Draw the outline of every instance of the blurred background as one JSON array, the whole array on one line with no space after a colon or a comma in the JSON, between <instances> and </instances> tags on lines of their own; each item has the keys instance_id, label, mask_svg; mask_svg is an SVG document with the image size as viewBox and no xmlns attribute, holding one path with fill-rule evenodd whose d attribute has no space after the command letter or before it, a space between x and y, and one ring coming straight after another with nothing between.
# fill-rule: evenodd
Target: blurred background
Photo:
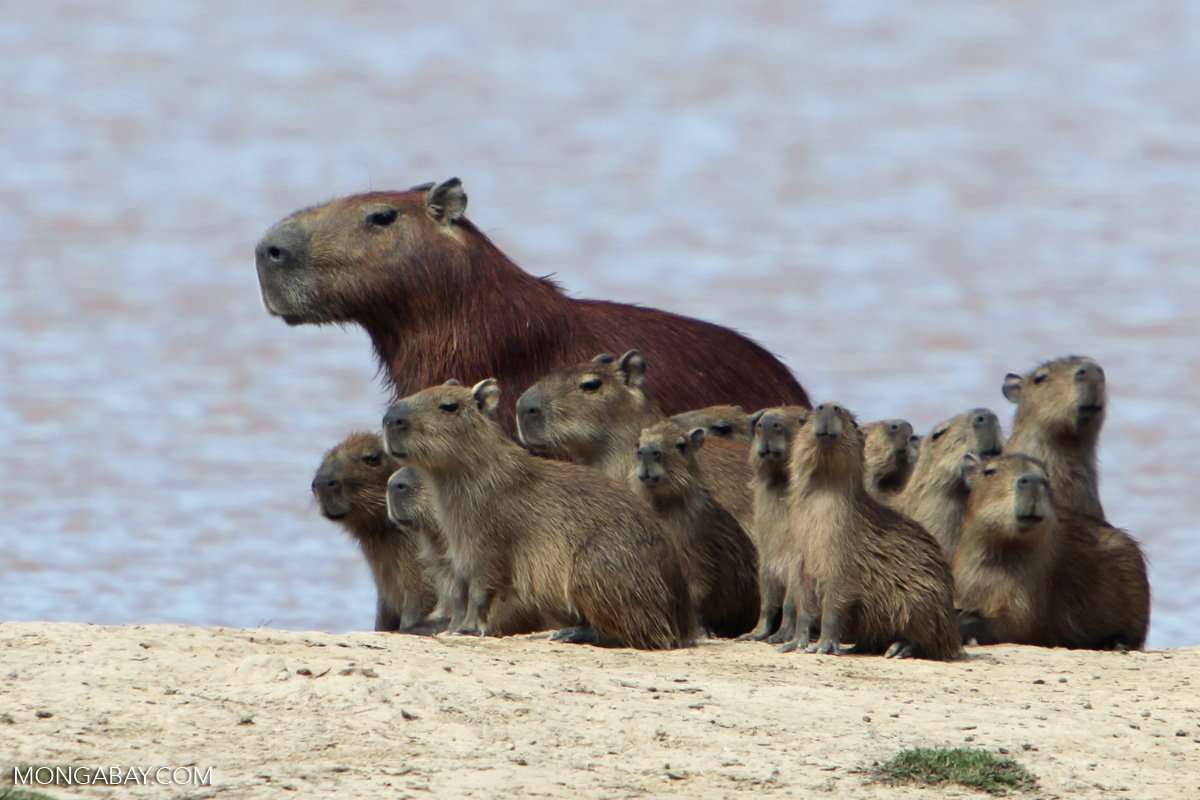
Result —
<instances>
[{"instance_id":1,"label":"blurred background","mask_svg":"<svg viewBox=\"0 0 1200 800\"><path fill-rule=\"evenodd\" d=\"M1090 354L1106 367L1112 399L1101 449L1102 495L1111 521L1134 532L1150 554L1154 600L1151 646L1197 645L1200 635L1190 623L1200 599L1200 495L1188 466L1200 429L1200 37L1200 5L1186 2L932 2L557 3L207 2L8 0L0 17L0 211L0 619L178 623L340 630L371 628L375 593L353 543L315 510L307 486L323 452L353 428L376 428L387 401L367 338L359 329L288 328L262 311L253 266L254 242L280 216L341 195L460 176L470 197L469 217L530 273L553 273L571 294L640 302L735 326L783 356L816 401L839 399L866 420L902 415L924 433L940 420L981 404L1011 420L1001 380L1060 354Z\"/></svg>"}]
</instances>

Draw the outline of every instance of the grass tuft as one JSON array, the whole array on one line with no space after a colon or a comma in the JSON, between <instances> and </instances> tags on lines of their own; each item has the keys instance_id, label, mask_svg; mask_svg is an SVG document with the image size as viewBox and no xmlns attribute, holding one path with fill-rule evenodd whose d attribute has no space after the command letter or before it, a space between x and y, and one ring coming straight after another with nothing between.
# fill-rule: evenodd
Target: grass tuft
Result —
<instances>
[{"instance_id":1,"label":"grass tuft","mask_svg":"<svg viewBox=\"0 0 1200 800\"><path fill-rule=\"evenodd\" d=\"M1029 791L1037 788L1037 781L1034 775L1010 758L999 757L985 751L971 748L939 749L917 748L903 751L888 761L875 767L875 774L881 780L897 783L908 783L924 785L942 785L953 783L994 794L1005 794L1011 791Z\"/></svg>"}]
</instances>

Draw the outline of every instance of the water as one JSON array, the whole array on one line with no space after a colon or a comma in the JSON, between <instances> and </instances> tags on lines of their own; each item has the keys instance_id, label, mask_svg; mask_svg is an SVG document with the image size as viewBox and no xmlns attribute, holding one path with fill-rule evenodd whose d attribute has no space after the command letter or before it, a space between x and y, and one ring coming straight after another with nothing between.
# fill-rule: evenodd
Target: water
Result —
<instances>
[{"instance_id":1,"label":"water","mask_svg":"<svg viewBox=\"0 0 1200 800\"><path fill-rule=\"evenodd\" d=\"M1155 595L1152 646L1200 643L1187 620L1200 599L1200 497L1188 464L1200 431L1200 137L1199 5L1182 3L923 3L920 10L879 0L821 4L668 2L559 5L275 2L178 4L125 0L99 5L17 0L0 14L0 130L6 162L0 182L0 464L0 619L159 622L344 630L371 626L374 591L352 543L313 509L307 486L322 453L352 428L374 428L386 403L366 337L358 330L287 328L261 311L252 264L253 243L284 213L342 194L461 176L472 201L468 215L531 273L554 273L572 293L649 303L741 328L787 359L816 400L839 399L867 419L904 415L921 431L968 407L987 405L1009 419L1001 378L1063 353L1084 352L1105 364L1113 397L1100 455L1108 516L1145 542Z\"/></svg>"}]
</instances>

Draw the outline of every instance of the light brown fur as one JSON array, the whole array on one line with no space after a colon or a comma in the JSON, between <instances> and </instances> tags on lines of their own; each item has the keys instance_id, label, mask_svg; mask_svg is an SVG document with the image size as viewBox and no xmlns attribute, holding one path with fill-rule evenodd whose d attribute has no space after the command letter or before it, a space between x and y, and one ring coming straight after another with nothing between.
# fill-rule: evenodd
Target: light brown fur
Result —
<instances>
[{"instance_id":1,"label":"light brown fur","mask_svg":"<svg viewBox=\"0 0 1200 800\"><path fill-rule=\"evenodd\" d=\"M631 647L654 649L686 646L695 638L694 622L677 550L648 510L626 487L583 467L534 457L509 439L492 417L499 403L499 386L490 378L469 389L455 384L429 388L396 402L383 418L388 451L415 464L427 477L457 577L468 585L468 604L463 629L485 633L490 631L489 610L497 596L512 595L557 626L590 626L599 634Z\"/></svg>"},{"instance_id":2,"label":"light brown fur","mask_svg":"<svg viewBox=\"0 0 1200 800\"><path fill-rule=\"evenodd\" d=\"M1141 649L1149 625L1150 593L1144 557L1133 538L1097 518L1057 505L1043 462L1023 454L1006 454L982 463L968 457L963 466L971 491L961 540L953 562L958 607L964 613L963 632L983 644L999 642L1095 649Z\"/></svg>"},{"instance_id":3,"label":"light brown fur","mask_svg":"<svg viewBox=\"0 0 1200 800\"><path fill-rule=\"evenodd\" d=\"M706 435L718 437L748 444L750 440L749 420L750 415L739 406L731 405L714 405L677 414L671 417L671 421L688 432L697 427L703 427L706 431Z\"/></svg>"},{"instance_id":4,"label":"light brown fur","mask_svg":"<svg viewBox=\"0 0 1200 800\"><path fill-rule=\"evenodd\" d=\"M1010 373L1006 376L1003 391L1006 398L1017 404L1011 433L1006 446L1007 451L1028 454L1045 462L1056 504L1081 511L1101 518L1105 516L1099 496L1099 480L1097 464L1097 446L1107 407L1106 379L1103 369L1092 358L1069 356L1044 363L1023 376Z\"/></svg>"},{"instance_id":5,"label":"light brown fur","mask_svg":"<svg viewBox=\"0 0 1200 800\"><path fill-rule=\"evenodd\" d=\"M951 559L961 531L962 519L965 512L968 490L962 476L961 463L964 455L973 454L981 458L998 454L1004 444L998 418L988 408L976 408L938 424L921 442L920 455L904 490L891 505L923 526L940 544L947 560Z\"/></svg>"},{"instance_id":6,"label":"light brown fur","mask_svg":"<svg viewBox=\"0 0 1200 800\"><path fill-rule=\"evenodd\" d=\"M705 445L705 429L699 426L687 431L669 420L642 430L637 450L629 462L628 482L633 491L643 497L657 513L665 531L675 537L683 554L692 603L703 629L718 636L738 636L753 627L759 606L757 552L750 538L730 513L718 504L706 483L697 456Z\"/></svg>"},{"instance_id":7,"label":"light brown fur","mask_svg":"<svg viewBox=\"0 0 1200 800\"><path fill-rule=\"evenodd\" d=\"M837 654L843 637L854 642L856 652L874 652L934 659L953 659L962 654L952 599L953 591L950 570L935 539L917 523L879 502L865 490L863 436L852 414L835 403L815 407L808 423L793 444L791 462L792 531L803 531L802 556L791 570L794 577L807 570L815 584L821 611L821 635L814 652Z\"/></svg>"},{"instance_id":8,"label":"light brown fur","mask_svg":"<svg viewBox=\"0 0 1200 800\"><path fill-rule=\"evenodd\" d=\"M913 429L910 423L902 419L890 419L866 424L863 428L865 439L866 481L867 491L890 506L903 490L913 471L916 460L911 457L914 451L912 439Z\"/></svg>"},{"instance_id":9,"label":"light brown fur","mask_svg":"<svg viewBox=\"0 0 1200 800\"><path fill-rule=\"evenodd\" d=\"M386 504L386 488L388 477L400 465L385 450L378 434L353 432L326 453L312 481L312 490L324 516L338 524L357 541L372 573L377 590L376 630L393 630L410 628L418 624L433 610L436 598L430 580L420 562L417 541L410 534L394 527L388 519Z\"/></svg>"},{"instance_id":10,"label":"light brown fur","mask_svg":"<svg viewBox=\"0 0 1200 800\"><path fill-rule=\"evenodd\" d=\"M639 351L632 350L617 358L604 353L587 363L560 369L541 379L522 395L516 406L519 438L527 447L597 469L617 481L626 481L629 454L634 451L641 430L668 419L644 388L646 364ZM700 465L715 499L746 529L753 523L745 443L714 438L699 454Z\"/></svg>"}]
</instances>

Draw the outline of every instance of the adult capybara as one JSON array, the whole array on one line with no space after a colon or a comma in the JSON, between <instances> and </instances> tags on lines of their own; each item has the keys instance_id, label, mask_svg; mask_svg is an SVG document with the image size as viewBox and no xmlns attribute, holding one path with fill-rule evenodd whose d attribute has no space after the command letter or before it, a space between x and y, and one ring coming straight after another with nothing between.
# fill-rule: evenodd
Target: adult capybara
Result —
<instances>
[{"instance_id":1,"label":"adult capybara","mask_svg":"<svg viewBox=\"0 0 1200 800\"><path fill-rule=\"evenodd\" d=\"M1002 642L1095 649L1140 649L1144 644L1149 622L1150 592L1144 557L1134 539L1091 515L1057 505L1043 461L1024 454L1004 454L981 463L970 455L964 459L963 470L971 491L961 539L953 563L958 608L963 613L963 635L984 644Z\"/></svg>"},{"instance_id":2,"label":"adult capybara","mask_svg":"<svg viewBox=\"0 0 1200 800\"><path fill-rule=\"evenodd\" d=\"M794 641L792 649L808 642L809 631L805 630L801 641L796 635L797 602L788 596L793 583L789 578L795 541L791 531L788 501L789 485L789 463L792 443L809 416L809 409L799 406L784 406L761 410L750 417L748 424L752 437L748 456L752 474L753 520L750 532L759 554L760 613L756 628L741 638L749 640L765 640L777 644ZM807 607L815 608L816 602L810 588L807 592ZM801 608L805 607L805 598L800 598Z\"/></svg>"},{"instance_id":3,"label":"adult capybara","mask_svg":"<svg viewBox=\"0 0 1200 800\"><path fill-rule=\"evenodd\" d=\"M723 404L705 407L673 415L670 420L685 430L701 427L705 428L706 434L745 443L750 441L749 414L739 406Z\"/></svg>"},{"instance_id":4,"label":"adult capybara","mask_svg":"<svg viewBox=\"0 0 1200 800\"><path fill-rule=\"evenodd\" d=\"M554 281L526 274L464 216L468 198L457 178L400 192L375 192L347 197L291 214L268 230L256 247L256 266L265 308L290 324L359 324L369 333L380 365L400 397L455 376L491 374L517 394L553 369L580 362L598 352L642 347L660 366L653 382L660 404L669 414L712 403L734 403L753 408L787 402L807 404L806 394L787 369L765 349L728 328L644 306L569 298ZM510 434L515 430L511 408L504 408L499 418Z\"/></svg>"},{"instance_id":5,"label":"adult capybara","mask_svg":"<svg viewBox=\"0 0 1200 800\"><path fill-rule=\"evenodd\" d=\"M1003 386L1003 395L1017 406L1011 433L1006 446L1007 451L1030 455L1045 462L1050 479L1052 492L1058 505L1087 512L1101 518L1105 517L1100 499L1097 463L1097 445L1107 406L1105 374L1100 365L1088 357L1069 356L1044 363L1025 375L1007 374Z\"/></svg>"},{"instance_id":6,"label":"adult capybara","mask_svg":"<svg viewBox=\"0 0 1200 800\"><path fill-rule=\"evenodd\" d=\"M499 404L500 388L489 378L471 388L449 384L423 390L393 403L384 417L385 440L391 454L410 462L428 476L434 504L457 577L468 586L468 605L463 628L483 633L490 631L489 609L498 596L510 595L558 626L589 626L600 636L628 646L651 649L685 646L694 640L695 626L677 546L663 531L651 511L624 486L589 468L535 457L513 442L492 417Z\"/></svg>"},{"instance_id":7,"label":"adult capybara","mask_svg":"<svg viewBox=\"0 0 1200 800\"><path fill-rule=\"evenodd\" d=\"M854 642L856 652L885 652L888 656L948 659L960 656L962 651L954 605L951 571L936 540L917 523L868 494L864 481L863 435L852 414L841 406L830 403L817 406L792 446L791 470L792 530L804 532L802 561L792 569L794 575L806 569L815 583L821 613L821 635L812 652L838 654L843 638Z\"/></svg>"},{"instance_id":8,"label":"adult capybara","mask_svg":"<svg viewBox=\"0 0 1200 800\"><path fill-rule=\"evenodd\" d=\"M705 429L698 426L688 432L669 420L647 428L641 432L636 450L629 462L629 486L648 502L658 515L665 532L675 537L682 553L692 604L703 631L710 635L729 637L747 632L754 626L759 606L757 553L753 543L736 519L716 501L705 480L696 456L705 443Z\"/></svg>"},{"instance_id":9,"label":"adult capybara","mask_svg":"<svg viewBox=\"0 0 1200 800\"><path fill-rule=\"evenodd\" d=\"M422 622L433 609L436 599L433 587L419 559L418 545L413 536L394 527L389 520L386 507L386 487L388 478L400 465L385 452L379 435L363 432L353 432L326 453L312 481L312 491L325 517L337 523L357 541L369 566L377 588L376 630L410 629Z\"/></svg>"},{"instance_id":10,"label":"adult capybara","mask_svg":"<svg viewBox=\"0 0 1200 800\"><path fill-rule=\"evenodd\" d=\"M518 433L521 442L531 449L598 469L613 479L624 482L628 472L629 454L635 450L641 430L668 419L646 387L647 361L638 350L630 350L619 358L604 353L585 363L562 368L542 378L522 394L517 403ZM745 454L748 445L716 437L698 452L699 463L714 497L746 530L752 522L751 496L748 486L750 476Z\"/></svg>"},{"instance_id":11,"label":"adult capybara","mask_svg":"<svg viewBox=\"0 0 1200 800\"><path fill-rule=\"evenodd\" d=\"M912 474L915 461L912 457L914 452L913 429L910 423L902 419L888 419L864 425L866 470L865 480L867 488L874 496L890 505L904 488Z\"/></svg>"},{"instance_id":12,"label":"adult capybara","mask_svg":"<svg viewBox=\"0 0 1200 800\"><path fill-rule=\"evenodd\" d=\"M961 466L963 456L969 453L984 458L1000 453L1003 447L1003 438L998 417L987 408L976 408L938 424L921 442L920 455L903 492L888 504L920 523L940 544L947 560L951 559L961 531L962 518L966 507L968 488L963 479Z\"/></svg>"},{"instance_id":13,"label":"adult capybara","mask_svg":"<svg viewBox=\"0 0 1200 800\"><path fill-rule=\"evenodd\" d=\"M431 496L419 471L411 463L394 472L387 483L387 512L392 523L410 532L418 545L419 557L436 590L446 622L439 629L458 630L462 625L467 605L467 586L457 579ZM525 608L517 598L500 598L492 603L489 619L490 633L499 636L543 630L549 627L534 610Z\"/></svg>"}]
</instances>

